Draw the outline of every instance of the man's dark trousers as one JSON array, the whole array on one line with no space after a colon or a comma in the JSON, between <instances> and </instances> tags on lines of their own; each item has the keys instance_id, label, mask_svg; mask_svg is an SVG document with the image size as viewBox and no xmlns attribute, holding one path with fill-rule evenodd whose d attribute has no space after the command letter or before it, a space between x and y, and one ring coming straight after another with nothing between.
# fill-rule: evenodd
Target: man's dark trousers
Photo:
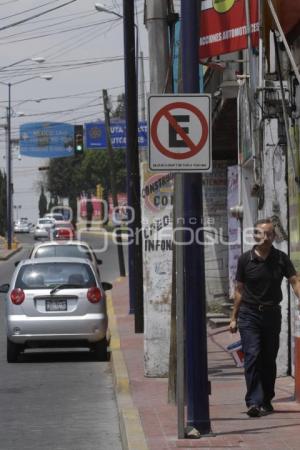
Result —
<instances>
[{"instance_id":1,"label":"man's dark trousers","mask_svg":"<svg viewBox=\"0 0 300 450\"><path fill-rule=\"evenodd\" d=\"M262 307L260 311L257 305L250 306L241 304L238 319L238 323L244 354L244 366L247 391L245 399L247 407L254 405L261 406L270 402L275 394L274 390L276 377L276 359L279 347L279 337L281 326L281 311L280 306L274 307Z\"/></svg>"}]
</instances>

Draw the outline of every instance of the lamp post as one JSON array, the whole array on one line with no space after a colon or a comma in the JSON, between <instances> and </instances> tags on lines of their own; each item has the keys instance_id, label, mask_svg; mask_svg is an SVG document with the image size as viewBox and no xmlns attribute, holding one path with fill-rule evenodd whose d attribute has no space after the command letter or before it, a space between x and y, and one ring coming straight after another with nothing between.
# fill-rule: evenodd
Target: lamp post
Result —
<instances>
[{"instance_id":1,"label":"lamp post","mask_svg":"<svg viewBox=\"0 0 300 450\"><path fill-rule=\"evenodd\" d=\"M30 58L26 58L21 60L19 60L13 63L6 66L4 66L0 67L0 71L1 71L19 64L27 61L31 61L39 63L41 63L45 62L45 58L41 57L34 57Z\"/></svg>"},{"instance_id":2,"label":"lamp post","mask_svg":"<svg viewBox=\"0 0 300 450\"><path fill-rule=\"evenodd\" d=\"M139 156L137 132L138 133L138 68L138 27L134 20L134 4L133 0L127 0L123 2L123 15L107 9L101 3L96 3L95 7L97 11L111 13L118 17L123 19L124 37L124 56L125 90L126 126L127 152L126 155L127 179L127 188L128 206L133 209L134 215L128 225L134 237L133 242L128 248L129 296L129 312L135 314L135 333L143 333L144 329L143 304L143 267L142 252L141 231L142 227L141 222L140 191Z\"/></svg>"},{"instance_id":3,"label":"lamp post","mask_svg":"<svg viewBox=\"0 0 300 450\"><path fill-rule=\"evenodd\" d=\"M135 22L134 25L136 33L136 47L135 51L136 59L135 63L136 71L136 84L138 87L138 83L139 63L139 31L138 26ZM95 3L94 8L99 12L103 12L114 15L119 18L123 20L124 16L120 14L113 10L111 10L107 8L101 3Z\"/></svg>"},{"instance_id":4,"label":"lamp post","mask_svg":"<svg viewBox=\"0 0 300 450\"><path fill-rule=\"evenodd\" d=\"M13 191L12 178L12 153L11 126L11 87L15 85L23 83L29 81L33 79L40 78L47 80L51 80L53 77L49 74L40 74L42 75L32 77L12 83L9 82L7 83L1 81L0 83L8 87L8 98L7 117L7 153L6 157L7 163L7 248L11 250L12 244L12 195Z\"/></svg>"}]
</instances>

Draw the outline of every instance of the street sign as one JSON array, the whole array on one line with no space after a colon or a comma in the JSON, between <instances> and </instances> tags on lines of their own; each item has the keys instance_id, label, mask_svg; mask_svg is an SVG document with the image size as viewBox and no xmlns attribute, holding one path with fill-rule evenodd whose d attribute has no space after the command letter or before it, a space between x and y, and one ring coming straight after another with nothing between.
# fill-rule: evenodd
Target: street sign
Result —
<instances>
[{"instance_id":1,"label":"street sign","mask_svg":"<svg viewBox=\"0 0 300 450\"><path fill-rule=\"evenodd\" d=\"M66 123L46 122L38 122L36 123L25 123L20 126L20 153L22 156L26 156L42 158L52 158L73 156L74 153L73 148L73 134L74 126Z\"/></svg>"},{"instance_id":2,"label":"street sign","mask_svg":"<svg viewBox=\"0 0 300 450\"><path fill-rule=\"evenodd\" d=\"M186 172L209 172L212 170L211 127L211 97L207 94L193 94L189 95L151 95L148 100L149 147L149 168L153 171Z\"/></svg>"},{"instance_id":3,"label":"street sign","mask_svg":"<svg viewBox=\"0 0 300 450\"><path fill-rule=\"evenodd\" d=\"M85 124L86 134L86 147L89 149L106 149L107 147L106 131L104 122L97 122L93 123L89 123ZM126 148L127 143L126 136L126 125L124 120L120 120L116 121L112 120L110 126L112 148ZM147 147L147 122L138 122L138 144L139 148Z\"/></svg>"}]
</instances>

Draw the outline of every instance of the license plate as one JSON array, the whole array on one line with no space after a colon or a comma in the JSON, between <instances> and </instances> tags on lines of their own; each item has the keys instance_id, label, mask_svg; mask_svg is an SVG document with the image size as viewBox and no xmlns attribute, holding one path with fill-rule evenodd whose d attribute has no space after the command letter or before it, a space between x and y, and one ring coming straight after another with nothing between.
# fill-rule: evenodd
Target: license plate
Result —
<instances>
[{"instance_id":1,"label":"license plate","mask_svg":"<svg viewBox=\"0 0 300 450\"><path fill-rule=\"evenodd\" d=\"M67 309L67 301L65 300L46 300L46 311L66 311Z\"/></svg>"}]
</instances>

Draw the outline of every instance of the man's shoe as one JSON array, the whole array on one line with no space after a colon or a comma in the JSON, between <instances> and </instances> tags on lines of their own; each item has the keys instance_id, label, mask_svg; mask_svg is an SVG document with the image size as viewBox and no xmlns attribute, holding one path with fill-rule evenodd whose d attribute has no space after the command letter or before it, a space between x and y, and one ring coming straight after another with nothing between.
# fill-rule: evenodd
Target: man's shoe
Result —
<instances>
[{"instance_id":1,"label":"man's shoe","mask_svg":"<svg viewBox=\"0 0 300 450\"><path fill-rule=\"evenodd\" d=\"M261 408L261 413L264 415L270 414L274 412L274 408L270 402L266 402L268 403L264 403Z\"/></svg>"},{"instance_id":2,"label":"man's shoe","mask_svg":"<svg viewBox=\"0 0 300 450\"><path fill-rule=\"evenodd\" d=\"M248 408L247 415L250 417L259 417L260 415L260 408L256 405L252 405Z\"/></svg>"}]
</instances>

